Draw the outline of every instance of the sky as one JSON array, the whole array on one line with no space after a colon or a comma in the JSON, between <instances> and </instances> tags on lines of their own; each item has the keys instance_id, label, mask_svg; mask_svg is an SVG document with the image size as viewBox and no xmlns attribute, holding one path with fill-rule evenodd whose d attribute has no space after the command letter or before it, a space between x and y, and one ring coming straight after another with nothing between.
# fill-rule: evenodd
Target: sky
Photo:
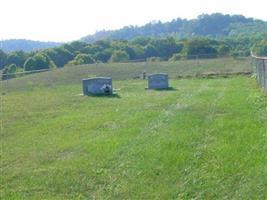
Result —
<instances>
[{"instance_id":1,"label":"sky","mask_svg":"<svg viewBox=\"0 0 267 200\"><path fill-rule=\"evenodd\" d=\"M180 17L190 19L195 18L202 13L209 14L219 12L225 14L241 14L250 17L267 21L267 0L172 0L0 0L0 40L9 39L27 39L43 41L50 41L63 42L72 41L101 30L111 30L121 28L128 25L143 25L154 20L160 20L164 22Z\"/></svg>"}]
</instances>

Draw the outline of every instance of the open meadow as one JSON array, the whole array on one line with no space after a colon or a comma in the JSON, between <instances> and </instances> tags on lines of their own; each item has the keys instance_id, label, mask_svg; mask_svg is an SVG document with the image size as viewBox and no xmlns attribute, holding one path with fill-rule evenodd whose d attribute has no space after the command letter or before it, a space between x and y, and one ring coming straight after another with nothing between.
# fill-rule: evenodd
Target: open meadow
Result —
<instances>
[{"instance_id":1,"label":"open meadow","mask_svg":"<svg viewBox=\"0 0 267 200\"><path fill-rule=\"evenodd\" d=\"M2 97L1 164L1 174L0 185L1 199L267 199L267 95L259 87L253 77L241 75L252 71L248 59L230 59L212 59L192 61L116 64L104 64L67 67L57 70L29 75L2 82L1 93ZM82 96L81 79L90 76L112 76L117 95L104 97L90 96ZM174 89L161 91L145 90L148 82L139 78L145 70L147 74L157 72L164 72L170 75L170 85ZM209 78L198 78L208 74L217 75Z\"/></svg>"}]
</instances>

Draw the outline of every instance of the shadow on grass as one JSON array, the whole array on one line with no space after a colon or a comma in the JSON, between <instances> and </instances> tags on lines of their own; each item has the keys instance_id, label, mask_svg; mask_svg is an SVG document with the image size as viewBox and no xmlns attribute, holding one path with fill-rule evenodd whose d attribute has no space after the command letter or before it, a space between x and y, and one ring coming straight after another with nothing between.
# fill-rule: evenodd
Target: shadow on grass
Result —
<instances>
[{"instance_id":1,"label":"shadow on grass","mask_svg":"<svg viewBox=\"0 0 267 200\"><path fill-rule=\"evenodd\" d=\"M177 91L177 89L172 87L167 87L169 88L161 89L152 89L146 88L146 90L157 91Z\"/></svg>"},{"instance_id":2,"label":"shadow on grass","mask_svg":"<svg viewBox=\"0 0 267 200\"><path fill-rule=\"evenodd\" d=\"M114 94L110 94L108 95L104 94L92 95L94 94L84 95L88 97L101 98L121 98L121 96L116 93L112 93Z\"/></svg>"}]
</instances>

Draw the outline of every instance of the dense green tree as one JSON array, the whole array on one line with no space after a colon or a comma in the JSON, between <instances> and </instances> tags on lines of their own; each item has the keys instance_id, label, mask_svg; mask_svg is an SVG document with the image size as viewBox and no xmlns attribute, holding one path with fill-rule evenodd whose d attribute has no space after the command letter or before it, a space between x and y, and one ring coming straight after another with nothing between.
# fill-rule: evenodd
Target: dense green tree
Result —
<instances>
[{"instance_id":1,"label":"dense green tree","mask_svg":"<svg viewBox=\"0 0 267 200\"><path fill-rule=\"evenodd\" d=\"M133 59L135 60L144 59L146 58L145 54L145 50L144 47L143 47L140 45L132 45L131 47L133 50L135 55Z\"/></svg>"},{"instance_id":2,"label":"dense green tree","mask_svg":"<svg viewBox=\"0 0 267 200\"><path fill-rule=\"evenodd\" d=\"M3 69L7 62L7 54L3 51L0 49L0 70Z\"/></svg>"},{"instance_id":3,"label":"dense green tree","mask_svg":"<svg viewBox=\"0 0 267 200\"><path fill-rule=\"evenodd\" d=\"M230 52L230 47L228 45L222 44L218 47L218 54L222 56L228 55Z\"/></svg>"},{"instance_id":4,"label":"dense green tree","mask_svg":"<svg viewBox=\"0 0 267 200\"><path fill-rule=\"evenodd\" d=\"M210 44L208 39L204 38L194 38L196 39L188 40L185 44L185 46L184 53L189 56L193 55L197 55L201 58L209 57L213 57L217 56L218 53L216 49Z\"/></svg>"},{"instance_id":5,"label":"dense green tree","mask_svg":"<svg viewBox=\"0 0 267 200\"><path fill-rule=\"evenodd\" d=\"M159 55L158 51L154 45L150 44L149 44L144 48L145 56L146 58L153 57L157 57Z\"/></svg>"},{"instance_id":6,"label":"dense green tree","mask_svg":"<svg viewBox=\"0 0 267 200\"><path fill-rule=\"evenodd\" d=\"M267 56L267 40L261 40L261 41L255 44L253 48L253 53L257 55L258 56Z\"/></svg>"},{"instance_id":7,"label":"dense green tree","mask_svg":"<svg viewBox=\"0 0 267 200\"><path fill-rule=\"evenodd\" d=\"M151 38L149 37L138 36L138 37L132 39L131 43L136 45L145 46L149 44L151 40Z\"/></svg>"},{"instance_id":8,"label":"dense green tree","mask_svg":"<svg viewBox=\"0 0 267 200\"><path fill-rule=\"evenodd\" d=\"M24 70L27 71L31 71L35 70L35 59L32 57L30 57L25 61L24 66Z\"/></svg>"},{"instance_id":9,"label":"dense green tree","mask_svg":"<svg viewBox=\"0 0 267 200\"><path fill-rule=\"evenodd\" d=\"M11 78L15 78L16 77L17 67L15 64L10 64L12 65L7 66L3 69L2 76L2 80L6 80Z\"/></svg>"},{"instance_id":10,"label":"dense green tree","mask_svg":"<svg viewBox=\"0 0 267 200\"><path fill-rule=\"evenodd\" d=\"M103 49L106 49L111 47L111 41L109 40L99 40L97 41L93 44Z\"/></svg>"},{"instance_id":11,"label":"dense green tree","mask_svg":"<svg viewBox=\"0 0 267 200\"><path fill-rule=\"evenodd\" d=\"M67 49L68 51L73 53L76 52L77 52L77 54L84 49L87 45L87 43L80 41L75 41L73 42L72 42L68 44L63 45L63 48Z\"/></svg>"},{"instance_id":12,"label":"dense green tree","mask_svg":"<svg viewBox=\"0 0 267 200\"><path fill-rule=\"evenodd\" d=\"M107 63L110 58L112 54L113 50L111 48L107 48L109 49L106 49L102 51L96 53L95 56L98 61L103 62L105 63L106 61Z\"/></svg>"},{"instance_id":13,"label":"dense green tree","mask_svg":"<svg viewBox=\"0 0 267 200\"><path fill-rule=\"evenodd\" d=\"M86 46L80 51L80 53L89 54L93 55L102 51L105 50L103 47L93 44L90 44Z\"/></svg>"},{"instance_id":14,"label":"dense green tree","mask_svg":"<svg viewBox=\"0 0 267 200\"><path fill-rule=\"evenodd\" d=\"M28 56L28 54L22 51L14 51L16 52L9 53L7 57L7 63L5 64L9 65L14 64L18 66L23 66L24 62L25 62Z\"/></svg>"},{"instance_id":15,"label":"dense green tree","mask_svg":"<svg viewBox=\"0 0 267 200\"><path fill-rule=\"evenodd\" d=\"M229 15L223 15L219 13L216 13L211 15L203 14L199 16L198 15L197 23L195 23L192 31L196 34L205 36L206 35L226 35L229 33L230 29L230 24L231 24L233 20L231 16Z\"/></svg>"},{"instance_id":16,"label":"dense green tree","mask_svg":"<svg viewBox=\"0 0 267 200\"><path fill-rule=\"evenodd\" d=\"M137 59L137 52L135 52L136 46L132 44L128 41L124 40L120 40L118 41L113 41L111 45L111 48L115 50L125 51L129 56L130 61L131 60L133 60Z\"/></svg>"},{"instance_id":17,"label":"dense green tree","mask_svg":"<svg viewBox=\"0 0 267 200\"><path fill-rule=\"evenodd\" d=\"M27 59L24 64L24 69L25 71L40 70L44 69L55 68L56 66L52 60L46 55L42 53L38 53L34 55L34 56Z\"/></svg>"},{"instance_id":18,"label":"dense green tree","mask_svg":"<svg viewBox=\"0 0 267 200\"><path fill-rule=\"evenodd\" d=\"M56 65L58 67L62 67L74 58L73 54L69 51L63 47L56 47L58 48L50 49L46 50L45 52L51 59Z\"/></svg>"},{"instance_id":19,"label":"dense green tree","mask_svg":"<svg viewBox=\"0 0 267 200\"><path fill-rule=\"evenodd\" d=\"M178 44L177 43L173 37L166 37L168 38L160 39L155 39L151 42L153 46L154 46L157 51L157 56L165 58L167 58L171 57L174 53L180 53L183 47L182 43Z\"/></svg>"},{"instance_id":20,"label":"dense green tree","mask_svg":"<svg viewBox=\"0 0 267 200\"><path fill-rule=\"evenodd\" d=\"M124 62L129 60L129 56L126 51L119 50L115 50L117 51L114 51L110 59L110 62Z\"/></svg>"},{"instance_id":21,"label":"dense green tree","mask_svg":"<svg viewBox=\"0 0 267 200\"><path fill-rule=\"evenodd\" d=\"M67 64L70 65L77 65L90 64L95 63L95 60L91 55L87 54L79 54L74 58L75 59L71 61Z\"/></svg>"}]
</instances>

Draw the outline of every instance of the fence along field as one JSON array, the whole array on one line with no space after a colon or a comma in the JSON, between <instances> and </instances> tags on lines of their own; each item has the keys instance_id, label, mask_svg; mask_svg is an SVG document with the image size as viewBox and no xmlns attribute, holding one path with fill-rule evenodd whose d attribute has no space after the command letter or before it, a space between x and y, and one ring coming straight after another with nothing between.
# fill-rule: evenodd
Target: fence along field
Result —
<instances>
[{"instance_id":1,"label":"fence along field","mask_svg":"<svg viewBox=\"0 0 267 200\"><path fill-rule=\"evenodd\" d=\"M173 199L263 199L267 196L266 185L266 127L266 97L258 88L255 80L247 76L236 76L234 75L252 73L250 60L244 59L223 58L218 59L188 60L173 62L105 64L78 66L34 74L27 75L1 82L4 86L2 91L3 115L3 128L1 132L1 170L0 189L1 199ZM81 79L89 76L111 76L114 80L113 86L119 90L117 97L87 97L79 95L82 91ZM146 91L147 82L141 78L145 68L146 73L164 72L170 75L170 85L175 90L165 91ZM210 78L200 79L193 76ZM230 74L231 78L224 77ZM183 79L179 77L191 77Z\"/></svg>"},{"instance_id":2,"label":"fence along field","mask_svg":"<svg viewBox=\"0 0 267 200\"><path fill-rule=\"evenodd\" d=\"M255 67L255 70L258 83L267 91L267 57L258 57L254 55L252 55L253 63Z\"/></svg>"}]
</instances>

